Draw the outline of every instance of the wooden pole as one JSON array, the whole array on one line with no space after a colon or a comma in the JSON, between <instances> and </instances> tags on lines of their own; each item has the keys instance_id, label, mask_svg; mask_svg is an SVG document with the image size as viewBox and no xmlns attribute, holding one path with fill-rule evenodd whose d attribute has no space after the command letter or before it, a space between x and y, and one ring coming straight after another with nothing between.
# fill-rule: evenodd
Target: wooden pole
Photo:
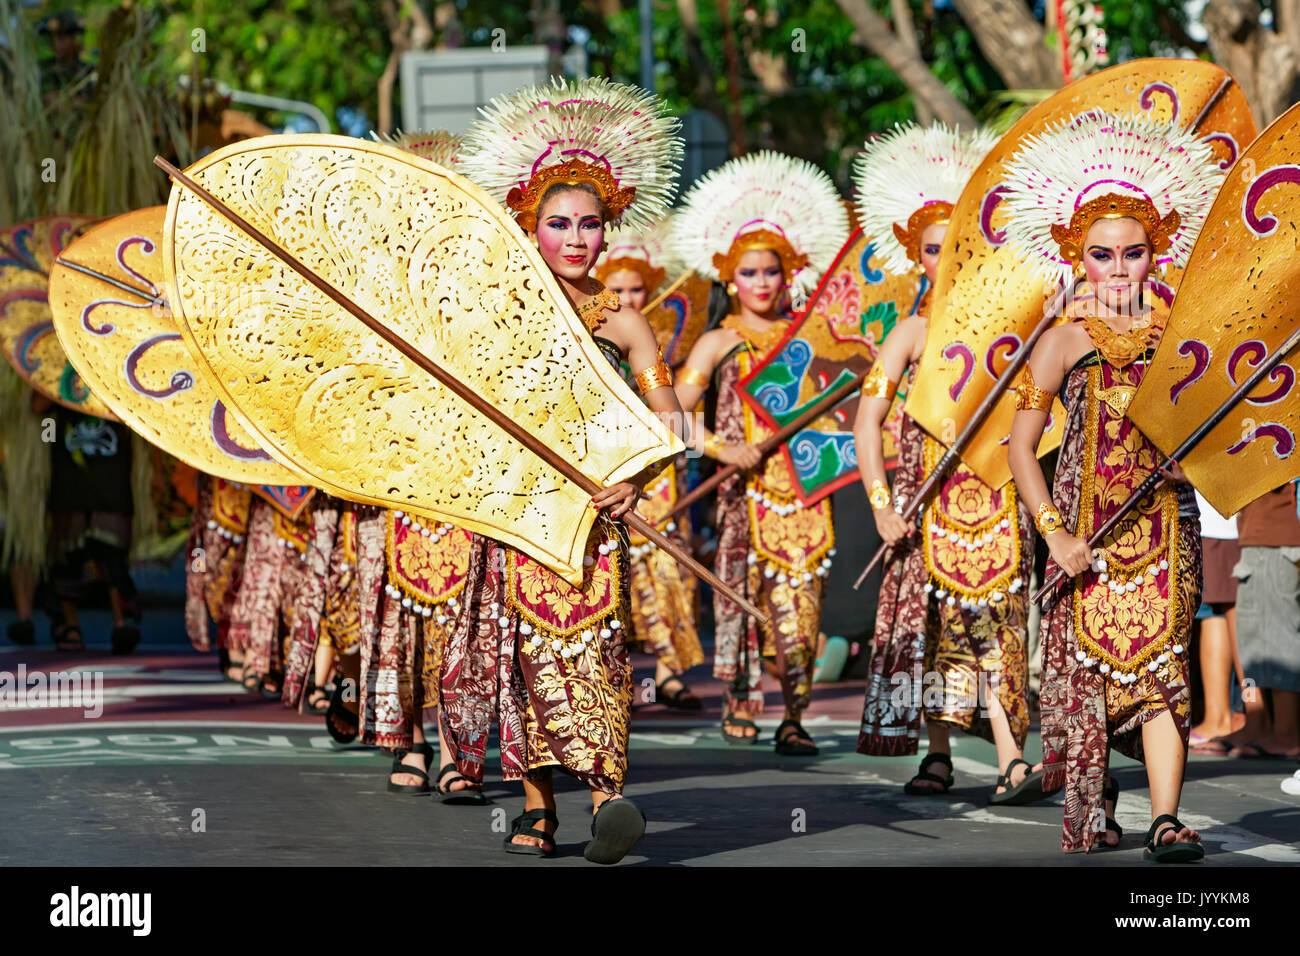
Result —
<instances>
[{"instance_id":1,"label":"wooden pole","mask_svg":"<svg viewBox=\"0 0 1300 956\"><path fill-rule=\"evenodd\" d=\"M641 311L643 314L647 315L659 308L665 300L685 283L693 274L693 270L688 270L683 273L675 280L661 293L648 303Z\"/></svg>"},{"instance_id":2,"label":"wooden pole","mask_svg":"<svg viewBox=\"0 0 1300 956\"><path fill-rule=\"evenodd\" d=\"M360 321L409 360L501 428L516 441L526 447L564 477L592 496L601 490L600 486L570 463L392 330L387 328L347 296L318 275L195 181L159 155L153 161L174 179L210 205L319 290ZM632 510L621 517L629 526L668 553L684 567L765 625L770 619Z\"/></svg>"},{"instance_id":3,"label":"wooden pole","mask_svg":"<svg viewBox=\"0 0 1300 956\"><path fill-rule=\"evenodd\" d=\"M1203 422L1191 434L1129 497L1086 541L1090 550L1103 541L1137 504L1157 489L1166 479L1162 473L1165 468L1183 458L1205 438L1265 376L1269 374L1293 348L1300 344L1300 327L1297 327L1283 344L1277 349ZM1040 590L1033 595L1031 603L1036 604L1060 583L1065 575L1059 568Z\"/></svg>"},{"instance_id":4,"label":"wooden pole","mask_svg":"<svg viewBox=\"0 0 1300 956\"><path fill-rule=\"evenodd\" d=\"M860 387L867 373L862 373L825 396L794 420L762 441L758 446L761 454L764 458L791 437L838 404ZM674 506L658 523L666 522L682 512L699 499L742 470L739 465L728 465L720 469L694 489L677 501Z\"/></svg>"},{"instance_id":5,"label":"wooden pole","mask_svg":"<svg viewBox=\"0 0 1300 956\"><path fill-rule=\"evenodd\" d=\"M899 514L909 524L924 505L935 488L959 458L962 451L987 418L1027 361L1036 341L1054 324L1073 286L1067 283L1046 308L1042 319L998 379L996 383L940 460ZM888 550L888 545L882 544L854 583L854 590L858 589Z\"/></svg>"},{"instance_id":6,"label":"wooden pole","mask_svg":"<svg viewBox=\"0 0 1300 956\"><path fill-rule=\"evenodd\" d=\"M101 281L122 291L136 296L153 305L166 306L165 300L158 296L81 264L60 256L55 259L57 264L61 265L87 276Z\"/></svg>"}]
</instances>

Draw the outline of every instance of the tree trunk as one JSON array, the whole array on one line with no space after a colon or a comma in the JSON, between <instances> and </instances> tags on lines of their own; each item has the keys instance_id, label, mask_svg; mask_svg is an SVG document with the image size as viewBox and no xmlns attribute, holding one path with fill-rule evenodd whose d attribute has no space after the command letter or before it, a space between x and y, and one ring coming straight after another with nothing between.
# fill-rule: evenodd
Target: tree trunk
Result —
<instances>
[{"instance_id":1,"label":"tree trunk","mask_svg":"<svg viewBox=\"0 0 1300 956\"><path fill-rule=\"evenodd\" d=\"M717 79L711 63L705 54L699 35L699 21L696 0L675 0L685 37L686 52L695 77L695 84L692 99L726 123L727 114L717 94Z\"/></svg>"},{"instance_id":2,"label":"tree trunk","mask_svg":"<svg viewBox=\"0 0 1300 956\"><path fill-rule=\"evenodd\" d=\"M392 50L377 84L378 103L376 129L383 134L391 134L394 128L393 107L393 91L396 83L400 57L405 51L426 48L433 38L433 29L418 2L399 3L395 0L385 0L381 9L389 31Z\"/></svg>"},{"instance_id":3,"label":"tree trunk","mask_svg":"<svg viewBox=\"0 0 1300 956\"><path fill-rule=\"evenodd\" d=\"M1260 7L1255 0L1210 0L1203 15L1203 22L1215 61L1230 73L1241 86L1258 124L1262 129L1300 98L1300 47L1293 46L1290 37L1300 35L1300 23L1296 23L1297 2L1279 2L1277 10L1279 33L1260 25Z\"/></svg>"},{"instance_id":4,"label":"tree trunk","mask_svg":"<svg viewBox=\"0 0 1300 956\"><path fill-rule=\"evenodd\" d=\"M921 53L908 0L891 0L891 10L894 22L894 31L900 42L910 54L920 59ZM934 120L934 113L925 102L914 98L914 107L918 124L929 127Z\"/></svg>"},{"instance_id":5,"label":"tree trunk","mask_svg":"<svg viewBox=\"0 0 1300 956\"><path fill-rule=\"evenodd\" d=\"M877 14L866 0L835 0L854 26L858 42L878 56L895 72L911 92L915 100L931 111L935 117L944 122L961 128L974 129L978 125L971 113L934 75L919 54L911 51L891 30L887 21Z\"/></svg>"},{"instance_id":6,"label":"tree trunk","mask_svg":"<svg viewBox=\"0 0 1300 956\"><path fill-rule=\"evenodd\" d=\"M973 34L981 51L1010 89L1049 89L1061 86L1063 81L1060 64L1053 50L1046 45L1044 29L1023 0L953 0L954 5Z\"/></svg>"}]
</instances>

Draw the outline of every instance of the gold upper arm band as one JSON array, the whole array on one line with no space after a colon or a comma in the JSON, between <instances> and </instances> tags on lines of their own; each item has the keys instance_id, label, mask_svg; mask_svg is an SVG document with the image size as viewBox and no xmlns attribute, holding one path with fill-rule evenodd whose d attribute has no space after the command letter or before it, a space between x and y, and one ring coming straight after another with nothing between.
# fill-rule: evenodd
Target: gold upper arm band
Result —
<instances>
[{"instance_id":1,"label":"gold upper arm band","mask_svg":"<svg viewBox=\"0 0 1300 956\"><path fill-rule=\"evenodd\" d=\"M711 379L710 375L695 368L690 366L684 366L680 372L677 381L682 384L692 386L696 386L707 389L710 383Z\"/></svg>"},{"instance_id":2,"label":"gold upper arm band","mask_svg":"<svg viewBox=\"0 0 1300 956\"><path fill-rule=\"evenodd\" d=\"M889 380L883 364L876 362L864 378L861 388L861 394L865 397L874 397L892 400L897 391L898 382Z\"/></svg>"},{"instance_id":3,"label":"gold upper arm band","mask_svg":"<svg viewBox=\"0 0 1300 956\"><path fill-rule=\"evenodd\" d=\"M1016 399L1015 406L1017 410L1036 410L1050 413L1054 398L1054 394L1037 386L1033 378L1030 368L1026 365L1024 371L1024 375L1016 390Z\"/></svg>"},{"instance_id":4,"label":"gold upper arm band","mask_svg":"<svg viewBox=\"0 0 1300 956\"><path fill-rule=\"evenodd\" d=\"M654 389L665 386L672 387L673 379L671 371L661 358L656 364L636 374L635 379L638 388L643 395Z\"/></svg>"}]
</instances>

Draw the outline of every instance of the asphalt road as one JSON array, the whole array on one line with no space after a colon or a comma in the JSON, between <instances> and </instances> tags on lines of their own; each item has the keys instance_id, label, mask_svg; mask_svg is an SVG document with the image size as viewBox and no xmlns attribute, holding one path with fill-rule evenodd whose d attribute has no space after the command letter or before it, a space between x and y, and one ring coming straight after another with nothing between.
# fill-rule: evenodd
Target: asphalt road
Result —
<instances>
[{"instance_id":1,"label":"asphalt road","mask_svg":"<svg viewBox=\"0 0 1300 956\"><path fill-rule=\"evenodd\" d=\"M151 614L142 648L130 658L111 658L96 643L96 618L90 617L84 656L0 644L0 671L98 673L103 683L103 713L88 716L83 709L0 706L0 866L227 865L539 865L537 860L504 854L500 843L509 820L522 809L521 789L488 775L489 807L446 807L430 797L387 794L385 786L389 757L376 750L334 745L317 719L302 717L220 680L211 656L197 654L179 639L180 615ZM906 798L900 787L916 771L916 758L866 758L854 752L861 684L818 686L807 726L823 751L818 758L778 758L769 744L780 710L763 719L764 742L743 748L726 745L717 728L721 688L702 666L688 677L707 707L699 719L686 719L658 704L641 704L634 710L628 793L649 818L647 836L622 865L757 866L899 865L1142 866L1140 839L1151 818L1142 766L1117 756L1113 765L1122 790L1117 816L1126 833L1120 851L1087 855L1060 852L1061 798L1024 808L992 809L985 804L997 774L993 746L975 738L955 737L956 787L944 797ZM1205 835L1208 868L1300 864L1300 799L1280 790L1280 781L1297 770L1297 762L1196 757L1190 765L1180 817ZM559 775L558 857L545 866L587 866L580 853L589 833L589 798L575 781ZM652 660L637 657L638 676L650 677ZM1032 760L1040 751L1036 734L1026 750ZM779 707L773 685L768 706Z\"/></svg>"}]
</instances>

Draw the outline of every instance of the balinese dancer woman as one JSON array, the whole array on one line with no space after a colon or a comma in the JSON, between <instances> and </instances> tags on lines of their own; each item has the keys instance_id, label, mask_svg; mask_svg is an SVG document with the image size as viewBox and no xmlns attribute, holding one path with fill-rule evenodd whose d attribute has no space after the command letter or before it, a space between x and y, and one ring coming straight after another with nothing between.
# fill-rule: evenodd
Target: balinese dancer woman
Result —
<instances>
[{"instance_id":1,"label":"balinese dancer woman","mask_svg":"<svg viewBox=\"0 0 1300 956\"><path fill-rule=\"evenodd\" d=\"M629 558L632 635L644 651L656 655L656 700L674 709L699 711L703 704L690 690L680 675L705 660L697 629L698 590L695 577L682 571L677 562L634 532L630 535ZM618 296L622 307L641 312L662 284L678 272L670 244L671 218L665 218L649 230L620 229L610 235L607 251L599 258L595 271L596 280ZM644 518L656 522L663 517L686 488L684 463L678 460L653 478L644 490L649 497L637 508ZM663 528L687 552L691 546L691 527L688 515L679 515Z\"/></svg>"},{"instance_id":2,"label":"balinese dancer woman","mask_svg":"<svg viewBox=\"0 0 1300 956\"><path fill-rule=\"evenodd\" d=\"M917 753L921 712L925 715L929 751L903 793L915 796L946 793L953 784L950 733L955 727L994 741L1001 771L991 804L1023 803L1041 797L1041 774L1023 760L1022 750L1029 728L1026 639L1028 578L1033 546L1028 514L1019 508L1014 485L995 490L958 462L917 517L920 526L907 526L898 513L943 455L944 447L905 415L898 440L899 455L893 491L886 484L880 429L900 383L911 375L926 346L928 293L917 310L890 331L862 388L855 429L861 474L880 536L891 548L882 581L858 751L873 756ZM896 273L917 268L933 284L948 220L965 184L996 140L988 133L965 134L937 125L925 129L911 124L868 144L854 171L863 228L874 237L887 268Z\"/></svg>"},{"instance_id":3,"label":"balinese dancer woman","mask_svg":"<svg viewBox=\"0 0 1300 956\"><path fill-rule=\"evenodd\" d=\"M727 284L729 314L697 340L679 376L677 395L683 408L693 408L710 388L717 403L712 430L696 421L693 446L722 463L753 469L761 460L756 444L770 433L742 401L738 384L782 340L789 323L781 317L786 290L799 306L847 238L849 217L829 177L810 163L767 151L733 160L701 179L688 193L675 220L679 256L702 275ZM829 500L805 508L797 498L787 463L774 454L758 469L725 482L718 490L718 576L771 616L771 628L761 628L721 598L715 600L715 675L728 683L722 732L729 744L755 744L759 731L753 719L763 711L763 658L775 657L786 710L774 739L777 753L793 756L817 755L817 748L799 720L810 704L823 583L834 544Z\"/></svg>"},{"instance_id":4,"label":"balinese dancer woman","mask_svg":"<svg viewBox=\"0 0 1300 956\"><path fill-rule=\"evenodd\" d=\"M1047 786L1066 786L1063 850L1116 847L1122 831L1113 818L1118 789L1107 773L1111 748L1146 763L1153 821L1146 835L1147 858L1168 862L1201 859L1200 835L1177 819L1191 712L1186 643L1201 591L1201 550L1195 493L1175 465L1166 482L1103 547L1091 552L1084 541L1158 465L1162 455L1124 414L1163 331L1166 313L1143 287L1159 261L1184 266L1223 175L1208 145L1176 127L1141 116L1120 117L1093 110L1029 139L1007 166L1008 236L1048 278L1075 282L1071 321L1046 332L1035 347L1019 390L1008 463L1051 553L1048 575L1058 568L1073 580L1043 600L1043 731ZM1059 393L1069 412L1051 495L1033 457L1052 397Z\"/></svg>"},{"instance_id":5,"label":"balinese dancer woman","mask_svg":"<svg viewBox=\"0 0 1300 956\"><path fill-rule=\"evenodd\" d=\"M472 551L460 609L442 661L441 722L452 755L464 776L481 781L491 719L497 716L504 778L523 780L526 806L504 841L507 852L546 856L554 854L556 818L551 771L558 766L589 785L593 803L592 840L583 852L588 860L609 864L623 858L644 832L644 816L622 793L625 779L632 682L625 631L628 591L626 534L617 518L635 506L648 473L595 493L590 504L603 512L589 537L585 579L580 590L517 550L481 537ZM609 223L643 226L664 215L682 148L662 102L646 92L597 78L524 89L495 101L467 134L459 168L512 211L610 363L628 362L649 407L684 430L684 421L649 323L591 277Z\"/></svg>"}]
</instances>

